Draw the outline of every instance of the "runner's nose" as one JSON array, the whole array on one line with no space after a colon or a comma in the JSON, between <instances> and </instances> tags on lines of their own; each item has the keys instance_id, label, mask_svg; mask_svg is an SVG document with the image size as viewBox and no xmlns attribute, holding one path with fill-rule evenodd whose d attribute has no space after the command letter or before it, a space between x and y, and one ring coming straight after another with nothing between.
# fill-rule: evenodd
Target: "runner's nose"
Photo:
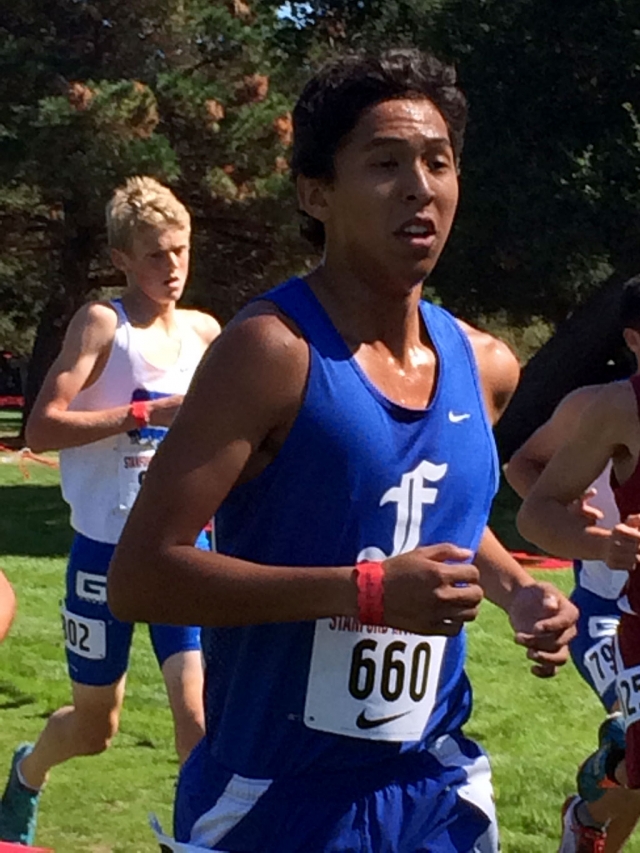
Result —
<instances>
[{"instance_id":1,"label":"runner's nose","mask_svg":"<svg viewBox=\"0 0 640 853\"><path fill-rule=\"evenodd\" d=\"M416 164L411 171L411 176L407 183L405 200L411 202L419 201L423 204L429 204L433 199L435 194L431 185L429 173L426 165L421 162Z\"/></svg>"}]
</instances>

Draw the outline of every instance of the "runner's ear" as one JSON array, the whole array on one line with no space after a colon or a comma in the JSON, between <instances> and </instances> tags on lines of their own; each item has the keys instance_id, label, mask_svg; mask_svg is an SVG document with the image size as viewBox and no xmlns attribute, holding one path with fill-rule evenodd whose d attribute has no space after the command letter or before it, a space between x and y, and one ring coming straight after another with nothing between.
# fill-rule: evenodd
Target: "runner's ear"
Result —
<instances>
[{"instance_id":1,"label":"runner's ear","mask_svg":"<svg viewBox=\"0 0 640 853\"><path fill-rule=\"evenodd\" d=\"M328 195L330 191L330 187L327 182L320 179L307 177L303 175L299 175L296 180L296 185L299 208L311 217L324 223L328 220L329 212Z\"/></svg>"},{"instance_id":2,"label":"runner's ear","mask_svg":"<svg viewBox=\"0 0 640 853\"><path fill-rule=\"evenodd\" d=\"M114 266L119 270L124 273L128 272L130 265L130 261L128 255L121 250L114 248L110 248L110 254L111 260Z\"/></svg>"}]
</instances>

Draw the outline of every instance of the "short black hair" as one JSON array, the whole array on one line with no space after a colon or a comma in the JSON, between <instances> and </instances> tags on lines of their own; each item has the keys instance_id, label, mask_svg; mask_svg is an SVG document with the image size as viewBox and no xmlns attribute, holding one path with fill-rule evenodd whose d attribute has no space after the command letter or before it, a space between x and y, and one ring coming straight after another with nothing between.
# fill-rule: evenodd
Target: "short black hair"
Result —
<instances>
[{"instance_id":1,"label":"short black hair","mask_svg":"<svg viewBox=\"0 0 640 853\"><path fill-rule=\"evenodd\" d=\"M364 111L382 101L405 98L429 99L441 113L446 123L457 165L462 151L467 115L467 100L456 84L456 70L430 54L414 48L394 48L379 54L353 53L330 62L308 81L293 111L294 136L291 171L294 182L299 175L331 181L334 177L334 158L343 140L353 129ZM324 244L324 225L303 212L302 234L320 249Z\"/></svg>"},{"instance_id":2,"label":"short black hair","mask_svg":"<svg viewBox=\"0 0 640 853\"><path fill-rule=\"evenodd\" d=\"M619 307L619 318L623 328L630 328L640 331L640 274L628 280L624 285L621 292Z\"/></svg>"}]
</instances>

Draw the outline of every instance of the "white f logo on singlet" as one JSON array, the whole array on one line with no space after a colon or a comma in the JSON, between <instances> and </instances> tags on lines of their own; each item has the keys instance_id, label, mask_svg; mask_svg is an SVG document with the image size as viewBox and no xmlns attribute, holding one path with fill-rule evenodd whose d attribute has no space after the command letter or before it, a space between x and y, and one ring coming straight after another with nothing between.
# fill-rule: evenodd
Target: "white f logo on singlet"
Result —
<instances>
[{"instance_id":1,"label":"white f logo on singlet","mask_svg":"<svg viewBox=\"0 0 640 853\"><path fill-rule=\"evenodd\" d=\"M436 703L442 663L447 639L443 636L428 637L390 628L385 625L363 625L355 618L319 619L316 624L306 693L304 721L308 728L354 738L393 742L416 741L421 739ZM391 557L412 550L420 544L424 507L435 504L439 490L432 485L442 480L448 469L448 464L434 464L424 459L413 471L403 474L399 484L384 492L378 506L395 503L397 507ZM360 551L357 560L387 560L387 555L378 547L370 546Z\"/></svg>"},{"instance_id":2,"label":"white f logo on singlet","mask_svg":"<svg viewBox=\"0 0 640 853\"><path fill-rule=\"evenodd\" d=\"M370 546L363 549L358 556L357 561L370 560L383 560L389 557L408 552L419 546L424 505L434 505L439 490L428 484L438 483L445 475L448 468L447 463L437 465L424 460L412 471L402 475L400 485L388 489L383 495L380 501L380 506L390 503L397 503L397 511L393 542L393 549L390 555L386 555L381 549L375 546Z\"/></svg>"}]
</instances>

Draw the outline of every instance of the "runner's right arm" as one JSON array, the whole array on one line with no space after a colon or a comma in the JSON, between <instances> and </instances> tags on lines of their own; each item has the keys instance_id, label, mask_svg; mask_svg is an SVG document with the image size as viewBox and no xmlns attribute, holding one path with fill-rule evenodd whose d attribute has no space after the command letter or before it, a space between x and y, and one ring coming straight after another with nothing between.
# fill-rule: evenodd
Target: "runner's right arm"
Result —
<instances>
[{"instance_id":1,"label":"runner's right arm","mask_svg":"<svg viewBox=\"0 0 640 853\"><path fill-rule=\"evenodd\" d=\"M16 608L16 601L14 592L11 585L2 571L0 571L0 643L4 640L14 619Z\"/></svg>"},{"instance_id":2,"label":"runner's right arm","mask_svg":"<svg viewBox=\"0 0 640 853\"><path fill-rule=\"evenodd\" d=\"M170 624L221 626L309 620L339 615L357 616L357 591L353 567L266 566L193 547L199 531L215 513L233 487L255 477L277 454L302 405L309 367L309 345L273 309L255 306L227 328L202 362L176 420L148 469L144 486L127 521L108 574L109 606L119 619ZM384 596L385 624L419 633L456 634L464 622L474 618L482 595L477 567L461 563L472 555L468 552L445 542L385 560Z\"/></svg>"},{"instance_id":3,"label":"runner's right arm","mask_svg":"<svg viewBox=\"0 0 640 853\"><path fill-rule=\"evenodd\" d=\"M629 383L615 383L600 390L594 400L584 411L574 432L553 456L525 498L517 519L518 529L525 538L551 553L574 559L600 559L610 564L612 531L595 526L592 515L575 512L571 505L578 501L611 460L629 454L628 448L633 442L632 434L637 420L635 399ZM617 525L615 531L625 525Z\"/></svg>"},{"instance_id":4,"label":"runner's right arm","mask_svg":"<svg viewBox=\"0 0 640 853\"><path fill-rule=\"evenodd\" d=\"M579 418L602 386L597 385L580 388L565 397L557 406L550 419L537 429L529 438L513 455L504 469L506 480L520 497L524 498L531 489L554 454L575 430Z\"/></svg>"},{"instance_id":5,"label":"runner's right arm","mask_svg":"<svg viewBox=\"0 0 640 853\"><path fill-rule=\"evenodd\" d=\"M136 424L128 405L94 411L69 411L69 406L80 391L92 384L98 379L107 361L114 338L117 320L114 310L104 303L91 303L80 309L70 322L61 351L48 373L30 415L26 428L26 442L33 451L40 452L85 445L135 428ZM149 403L151 423L155 425L168 426L181 399L174 395Z\"/></svg>"}]
</instances>

